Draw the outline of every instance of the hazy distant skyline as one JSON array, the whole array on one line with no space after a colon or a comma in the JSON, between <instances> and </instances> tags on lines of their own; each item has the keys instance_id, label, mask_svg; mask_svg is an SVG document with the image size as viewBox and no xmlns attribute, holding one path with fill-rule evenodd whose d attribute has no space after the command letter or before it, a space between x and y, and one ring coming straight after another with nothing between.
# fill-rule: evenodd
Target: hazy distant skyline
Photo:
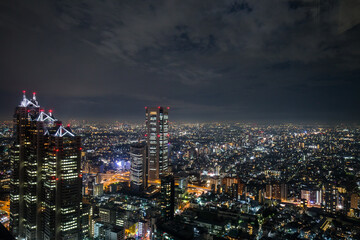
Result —
<instances>
[{"instance_id":1,"label":"hazy distant skyline","mask_svg":"<svg viewBox=\"0 0 360 240\"><path fill-rule=\"evenodd\" d=\"M266 1L220 1L216 0L196 1L118 1L114 0L60 1L33 1L1 1L0 6L0 38L1 120L11 119L15 106L20 102L23 90L27 90L29 98L33 91L37 91L40 104L47 109L51 108L62 119L143 120L145 115L145 106L170 106L170 120L210 121L226 120L281 121L358 121L360 116L359 106L360 102L360 50L359 1L353 0L336 1L332 0L312 1L288 0Z\"/></svg>"}]
</instances>

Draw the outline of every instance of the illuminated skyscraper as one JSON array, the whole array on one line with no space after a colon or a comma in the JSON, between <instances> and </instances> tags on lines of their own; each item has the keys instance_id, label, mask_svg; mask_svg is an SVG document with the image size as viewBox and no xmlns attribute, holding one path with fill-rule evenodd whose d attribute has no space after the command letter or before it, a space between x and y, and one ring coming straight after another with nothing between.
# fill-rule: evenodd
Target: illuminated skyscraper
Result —
<instances>
[{"instance_id":1,"label":"illuminated skyscraper","mask_svg":"<svg viewBox=\"0 0 360 240\"><path fill-rule=\"evenodd\" d=\"M147 129L146 138L148 154L147 153L148 168L147 172L149 180L155 180L167 174L169 170L168 147L169 133L168 112L169 108L165 108L160 106L158 107L146 107L146 125Z\"/></svg>"},{"instance_id":2,"label":"illuminated skyscraper","mask_svg":"<svg viewBox=\"0 0 360 240\"><path fill-rule=\"evenodd\" d=\"M34 92L33 99L27 99L24 91L23 99L15 111L14 118L14 135L15 139L12 148L11 162L12 168L12 177L10 181L11 188L10 197L10 229L14 236L25 237L29 239L35 239L39 233L37 227L41 220L40 214L36 214L40 211L41 203L38 199L41 197L41 169L45 148L43 144L37 146L36 141L43 142L45 137L43 133L42 126L48 123L47 121L37 121L37 118L42 118L45 113L41 111ZM50 115L51 120L55 121Z\"/></svg>"},{"instance_id":3,"label":"illuminated skyscraper","mask_svg":"<svg viewBox=\"0 0 360 240\"><path fill-rule=\"evenodd\" d=\"M136 192L140 192L145 188L147 187L146 166L147 162L146 161L146 145L144 144L139 143L135 144L132 144L130 147L131 171L130 169L130 184L131 190Z\"/></svg>"},{"instance_id":4,"label":"illuminated skyscraper","mask_svg":"<svg viewBox=\"0 0 360 240\"><path fill-rule=\"evenodd\" d=\"M27 99L24 92L23 100L15 110L14 121L14 133L15 139L12 149L12 171L10 201L10 230L15 237L30 239L61 239L65 238L80 239L81 193L81 177L80 168L81 146L80 137L76 137L69 127L64 128L60 122L52 116L52 111L46 114L37 102L35 92L31 100Z\"/></svg>"},{"instance_id":5,"label":"illuminated skyscraper","mask_svg":"<svg viewBox=\"0 0 360 240\"><path fill-rule=\"evenodd\" d=\"M81 159L81 144L80 137L74 135L69 127L65 127L59 125L54 128L49 130L49 146L46 157L44 167L44 194L43 203L44 209L43 213L44 227L43 232L45 240L49 239L81 239L81 211L82 207L81 205L82 197L81 193L82 183L82 177L80 165Z\"/></svg>"}]
</instances>

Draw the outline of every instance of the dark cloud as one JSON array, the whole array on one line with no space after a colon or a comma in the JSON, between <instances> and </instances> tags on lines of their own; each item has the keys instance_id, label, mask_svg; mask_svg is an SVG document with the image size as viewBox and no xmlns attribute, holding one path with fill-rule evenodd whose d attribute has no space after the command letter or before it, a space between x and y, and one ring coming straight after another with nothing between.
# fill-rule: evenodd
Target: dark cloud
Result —
<instances>
[{"instance_id":1,"label":"dark cloud","mask_svg":"<svg viewBox=\"0 0 360 240\"><path fill-rule=\"evenodd\" d=\"M174 119L212 120L245 120L249 119L272 120L304 119L309 120L358 120L360 115L356 107L360 102L359 93L360 19L356 10L360 10L358 2L353 0L333 0L311 1L307 0L247 1L242 0L172 1L117 1L113 0L59 1L39 1L1 1L0 6L0 52L1 103L1 115L4 119L10 117L22 89L38 90L42 105L57 109L60 115L66 118L121 119L142 119L144 105L171 105Z\"/></svg>"}]
</instances>

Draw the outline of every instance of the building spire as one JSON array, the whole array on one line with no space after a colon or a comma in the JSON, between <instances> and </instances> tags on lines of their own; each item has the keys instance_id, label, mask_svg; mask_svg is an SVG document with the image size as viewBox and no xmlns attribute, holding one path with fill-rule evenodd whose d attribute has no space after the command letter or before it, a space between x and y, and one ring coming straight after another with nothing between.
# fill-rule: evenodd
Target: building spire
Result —
<instances>
[{"instance_id":1,"label":"building spire","mask_svg":"<svg viewBox=\"0 0 360 240\"><path fill-rule=\"evenodd\" d=\"M37 93L33 92L33 99L31 100L27 99L26 95L26 91L24 89L23 94L23 99L20 104L19 106L22 107L26 107L30 106L38 108L39 107L40 107L37 101L36 100L36 94Z\"/></svg>"}]
</instances>

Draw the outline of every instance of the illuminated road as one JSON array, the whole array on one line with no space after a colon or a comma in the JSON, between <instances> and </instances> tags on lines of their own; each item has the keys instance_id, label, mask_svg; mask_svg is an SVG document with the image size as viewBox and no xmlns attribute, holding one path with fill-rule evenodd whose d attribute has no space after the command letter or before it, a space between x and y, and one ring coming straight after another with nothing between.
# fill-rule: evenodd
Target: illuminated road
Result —
<instances>
[{"instance_id":1,"label":"illuminated road","mask_svg":"<svg viewBox=\"0 0 360 240\"><path fill-rule=\"evenodd\" d=\"M105 179L102 183L104 184L104 188L105 188L112 184L119 182L129 182L130 180L130 172L126 172L122 173L117 173L112 175L109 179ZM206 192L210 190L211 189L207 187L190 184L188 184L188 192L190 193L194 193L198 195L200 195L204 192ZM159 186L160 184L160 180L150 180L149 183L150 184ZM177 181L175 184L178 185Z\"/></svg>"},{"instance_id":2,"label":"illuminated road","mask_svg":"<svg viewBox=\"0 0 360 240\"><path fill-rule=\"evenodd\" d=\"M8 213L9 215L10 207L10 201L0 201L0 210L2 210Z\"/></svg>"},{"instance_id":3,"label":"illuminated road","mask_svg":"<svg viewBox=\"0 0 360 240\"><path fill-rule=\"evenodd\" d=\"M112 184L119 182L127 182L129 181L129 177L130 173L129 172L126 172L122 173L117 173L113 175L108 179L103 180L102 183L104 184L104 188L105 188Z\"/></svg>"},{"instance_id":4,"label":"illuminated road","mask_svg":"<svg viewBox=\"0 0 360 240\"><path fill-rule=\"evenodd\" d=\"M0 210L4 211L5 213L6 211L6 216L2 218L1 217L1 222L8 230L9 226L9 219L10 205L10 201L0 201Z\"/></svg>"},{"instance_id":5,"label":"illuminated road","mask_svg":"<svg viewBox=\"0 0 360 240\"><path fill-rule=\"evenodd\" d=\"M283 203L296 205L300 207L301 206L301 202L297 201L289 200L286 201L282 200L280 204ZM316 204L312 204L308 203L307 206L308 207L321 208L321 205Z\"/></svg>"}]
</instances>

